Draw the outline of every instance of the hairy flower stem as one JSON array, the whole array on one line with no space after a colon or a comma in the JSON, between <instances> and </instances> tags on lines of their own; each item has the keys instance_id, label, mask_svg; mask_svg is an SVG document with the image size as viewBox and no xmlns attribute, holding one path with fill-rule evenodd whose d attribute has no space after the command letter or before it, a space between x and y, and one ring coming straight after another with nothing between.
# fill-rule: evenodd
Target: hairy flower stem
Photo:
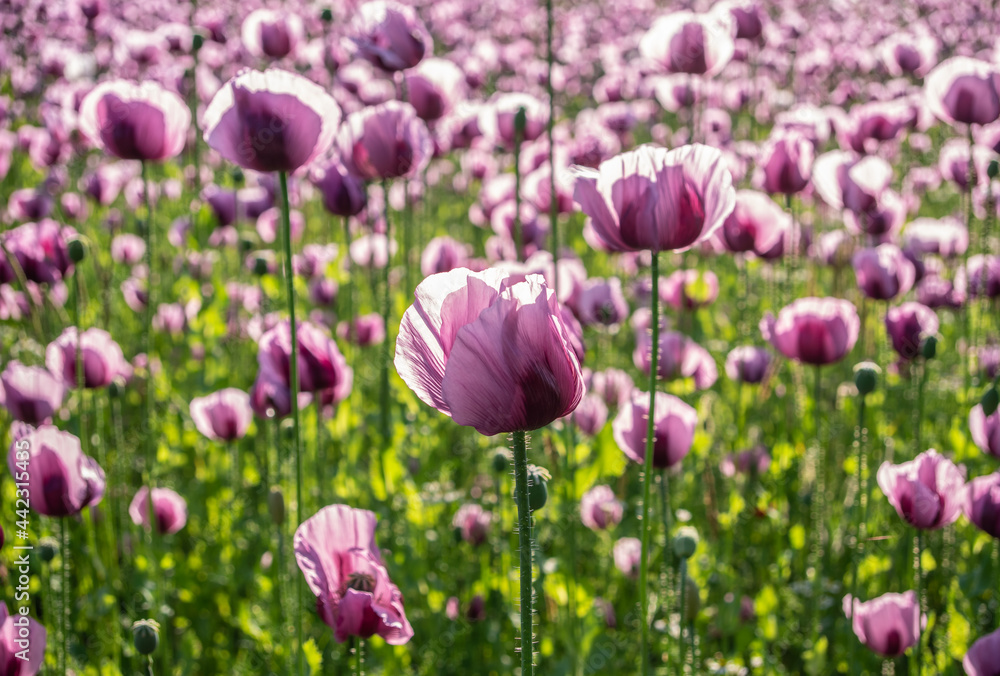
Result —
<instances>
[{"instance_id":1,"label":"hairy flower stem","mask_svg":"<svg viewBox=\"0 0 1000 676\"><path fill-rule=\"evenodd\" d=\"M811 619L810 626L813 633L812 644L814 650L821 633L822 619L819 614L819 600L822 590L822 579L825 518L825 476L826 470L825 441L821 436L820 413L821 395L821 368L817 365L814 370L814 395L813 412L817 447L815 451L815 476L812 503L813 541L810 555L811 563L809 567L813 569L813 595L810 606Z\"/></svg>"},{"instance_id":2,"label":"hairy flower stem","mask_svg":"<svg viewBox=\"0 0 1000 676\"><path fill-rule=\"evenodd\" d=\"M857 496L852 505L852 520L854 528L854 537L853 550L851 554L851 582L849 588L852 600L858 598L858 572L859 562L863 553L863 540L866 530L866 514L862 515L860 519L855 518L856 513L866 511L867 499L867 484L863 471L865 460L867 433L865 426L866 394L859 394L859 411L858 422L855 432L854 446L856 450L856 468ZM857 641L851 641L851 664L858 664L856 655Z\"/></svg>"},{"instance_id":3,"label":"hairy flower stem","mask_svg":"<svg viewBox=\"0 0 1000 676\"><path fill-rule=\"evenodd\" d=\"M392 343L389 339L390 291L390 285L389 270L392 256L390 248L391 234L391 228L389 196L389 184L387 180L383 180L383 190L385 229L387 256L386 263L382 271L382 291L383 295L382 316L387 335L381 346L383 352L380 367L380 427L381 435L384 446L382 451L386 451L390 438L389 383L389 373L388 368L391 357L390 350ZM383 481L385 481L384 466L383 467Z\"/></svg>"},{"instance_id":4,"label":"hairy flower stem","mask_svg":"<svg viewBox=\"0 0 1000 676\"><path fill-rule=\"evenodd\" d=\"M514 160L515 192L515 209L512 232L512 236L515 252L515 259L520 261L522 246L521 197L521 184L520 155L524 132L518 120L525 113L524 108L519 108L515 115L514 130L514 148L513 152Z\"/></svg>"},{"instance_id":5,"label":"hairy flower stem","mask_svg":"<svg viewBox=\"0 0 1000 676\"><path fill-rule=\"evenodd\" d=\"M915 540L914 555L914 565L915 583L918 605L918 617L923 618L925 611L925 603L923 585L922 556L923 544L923 531L918 528ZM916 641L914 654L916 667L916 676L921 676L922 672L922 653L923 631L921 631Z\"/></svg>"},{"instance_id":6,"label":"hairy flower stem","mask_svg":"<svg viewBox=\"0 0 1000 676\"><path fill-rule=\"evenodd\" d=\"M291 350L289 372L291 409L293 425L293 446L295 474L296 518L292 523L293 527L303 520L302 477L300 430L300 417L298 403L299 382L297 332L295 305L294 280L292 266L290 211L286 171L280 171L279 175L280 187L282 195L282 237L284 249L284 272L290 323L290 334ZM302 575L295 575L296 583L295 641L296 675L301 675L303 667L302 635Z\"/></svg>"},{"instance_id":7,"label":"hairy flower stem","mask_svg":"<svg viewBox=\"0 0 1000 676\"><path fill-rule=\"evenodd\" d=\"M520 557L520 622L521 644L521 676L532 676L533 640L532 618L533 610L531 513L529 499L529 487L527 471L527 458L526 435L525 431L516 431L512 433L514 462L515 492L518 515L518 530Z\"/></svg>"},{"instance_id":8,"label":"hairy flower stem","mask_svg":"<svg viewBox=\"0 0 1000 676\"><path fill-rule=\"evenodd\" d=\"M577 552L575 511L576 505L575 480L575 452L576 446L573 425L570 421L566 419L563 430L563 434L565 446L563 474L563 480L565 484L565 499L564 514L567 524L570 555L570 564L568 568L567 585L568 602L567 611L569 617L570 631L571 675L576 676L578 669L578 652L575 648L578 644L576 596L576 572Z\"/></svg>"},{"instance_id":9,"label":"hairy flower stem","mask_svg":"<svg viewBox=\"0 0 1000 676\"><path fill-rule=\"evenodd\" d=\"M69 673L68 632L67 620L69 613L67 589L69 582L68 566L69 548L69 540L66 533L65 517L58 519L59 527L60 569L60 615L58 624L60 637L61 669L62 673Z\"/></svg>"},{"instance_id":10,"label":"hairy flower stem","mask_svg":"<svg viewBox=\"0 0 1000 676\"><path fill-rule=\"evenodd\" d=\"M648 580L650 527L649 520L650 487L654 447L655 407L656 383L658 371L659 333L659 298L657 293L659 278L659 253L653 250L651 261L651 277L653 293L651 299L651 327L652 337L650 359L649 388L649 408L647 418L647 428L644 467L642 478L643 492L641 523L640 592L641 635L640 650L640 664L642 676L647 676L649 672L649 653Z\"/></svg>"}]
</instances>

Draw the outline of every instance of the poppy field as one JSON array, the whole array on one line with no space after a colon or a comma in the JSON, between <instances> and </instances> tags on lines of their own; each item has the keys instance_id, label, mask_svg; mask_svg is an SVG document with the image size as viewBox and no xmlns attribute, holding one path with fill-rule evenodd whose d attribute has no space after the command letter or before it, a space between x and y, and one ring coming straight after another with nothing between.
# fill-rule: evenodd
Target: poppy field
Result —
<instances>
[{"instance_id":1,"label":"poppy field","mask_svg":"<svg viewBox=\"0 0 1000 676\"><path fill-rule=\"evenodd\" d=\"M165 0L4 0L0 9L0 435L8 459L0 474L0 676L306 675L931 674L1000 675L1000 72L999 10L988 0L850 3L738 0L675 2L396 0L172 3Z\"/></svg>"}]
</instances>

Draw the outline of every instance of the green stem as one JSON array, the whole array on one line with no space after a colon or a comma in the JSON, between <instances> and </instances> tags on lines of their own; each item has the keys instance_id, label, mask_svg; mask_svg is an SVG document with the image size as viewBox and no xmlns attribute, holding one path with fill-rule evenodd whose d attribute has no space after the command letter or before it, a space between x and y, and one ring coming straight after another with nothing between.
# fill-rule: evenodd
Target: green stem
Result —
<instances>
[{"instance_id":1,"label":"green stem","mask_svg":"<svg viewBox=\"0 0 1000 676\"><path fill-rule=\"evenodd\" d=\"M965 350L962 356L962 364L964 381L963 402L968 403L972 395L971 390L971 377L970 358L972 350L971 337L971 316L973 305L970 292L967 296L965 305L962 312L963 318L963 336L965 343ZM970 122L967 135L969 147L969 156L966 199L966 220L967 232L971 238L973 231L973 189L977 180L974 159L974 145L972 125ZM966 276L968 276L968 265L971 247L971 240L964 254L964 262ZM967 285L971 289L972 280L968 280Z\"/></svg>"},{"instance_id":2,"label":"green stem","mask_svg":"<svg viewBox=\"0 0 1000 676\"><path fill-rule=\"evenodd\" d=\"M556 188L554 157L554 141L553 136L555 112L553 78L552 79L554 61L553 44L553 0L546 0L546 18L547 22L546 39L547 69L546 84L549 106L547 126L548 148L548 161L550 172L549 190L550 198L550 224L552 236L552 249L554 276L553 286L557 298L559 298L558 278L559 241L558 220L558 206ZM576 659L576 654L574 650L574 666Z\"/></svg>"},{"instance_id":3,"label":"green stem","mask_svg":"<svg viewBox=\"0 0 1000 676\"><path fill-rule=\"evenodd\" d=\"M515 211L513 223L512 237L514 244L515 256L515 260L520 260L522 247L521 222L521 216L520 212L521 206L521 174L519 164L523 132L516 121L524 109L520 108L515 116L514 131L514 164L515 186Z\"/></svg>"},{"instance_id":4,"label":"green stem","mask_svg":"<svg viewBox=\"0 0 1000 676\"><path fill-rule=\"evenodd\" d=\"M66 532L65 517L58 519L59 527L60 553L60 616L59 621L61 644L61 664L63 673L69 673L68 640L68 630L67 620L69 613L67 589L69 584L68 575L69 542Z\"/></svg>"},{"instance_id":5,"label":"green stem","mask_svg":"<svg viewBox=\"0 0 1000 676\"><path fill-rule=\"evenodd\" d=\"M390 291L391 244L391 226L389 196L389 180L383 180L383 187L385 230L387 253L387 260L382 272L382 317L386 332L386 339L381 343L382 357L380 368L380 429L384 447L382 451L386 451L390 438L389 383L389 364L391 357L390 349L392 343L389 339Z\"/></svg>"},{"instance_id":6,"label":"green stem","mask_svg":"<svg viewBox=\"0 0 1000 676\"><path fill-rule=\"evenodd\" d=\"M678 643L678 664L682 664L686 662L685 637L684 624L685 626L686 603L687 559L681 558L679 562L678 587L679 601L679 619L678 626L679 630Z\"/></svg>"},{"instance_id":7,"label":"green stem","mask_svg":"<svg viewBox=\"0 0 1000 676\"><path fill-rule=\"evenodd\" d=\"M920 359L920 366L921 372L918 384L916 418L914 425L914 432L915 444L914 457L922 452L922 425L924 410L926 382L927 382L927 372L929 363L927 359Z\"/></svg>"},{"instance_id":8,"label":"green stem","mask_svg":"<svg viewBox=\"0 0 1000 676\"><path fill-rule=\"evenodd\" d=\"M852 505L852 521L854 512L862 511L867 504L867 487L863 470L865 458L866 435L865 422L866 394L859 394L859 412L858 423L855 433L856 463L857 498ZM858 570L860 558L863 553L863 540L867 524L864 516L855 523L854 547L851 557L851 577L850 592L852 599L858 598ZM851 640L851 664L857 664L856 649L859 642Z\"/></svg>"},{"instance_id":9,"label":"green stem","mask_svg":"<svg viewBox=\"0 0 1000 676\"><path fill-rule=\"evenodd\" d=\"M512 433L513 441L514 468L515 478L515 491L518 515L518 529L520 556L520 622L521 644L521 676L532 676L533 640L532 617L533 611L531 512L529 502L529 490L527 466L526 432L516 431Z\"/></svg>"},{"instance_id":10,"label":"green stem","mask_svg":"<svg viewBox=\"0 0 1000 676\"><path fill-rule=\"evenodd\" d=\"M918 604L918 617L922 619L924 615L923 575L921 558L923 546L923 530L917 529L916 542L914 552L914 561L915 579ZM916 672L917 676L922 675L922 651L923 633L921 629L920 635L917 640L915 646L915 652Z\"/></svg>"},{"instance_id":11,"label":"green stem","mask_svg":"<svg viewBox=\"0 0 1000 676\"><path fill-rule=\"evenodd\" d=\"M650 359L649 386L649 401L644 468L642 477L643 493L641 524L640 591L640 615L642 623L641 630L640 656L641 674L647 676L649 667L648 566L648 560L650 529L649 518L650 484L654 446L655 407L656 384L658 372L659 313L659 297L657 292L659 277L659 253L653 250L651 260L652 295L651 300L651 329L652 337Z\"/></svg>"},{"instance_id":12,"label":"green stem","mask_svg":"<svg viewBox=\"0 0 1000 676\"><path fill-rule=\"evenodd\" d=\"M575 441L572 423L566 420L563 427L565 446L563 477L566 487L566 503L564 511L564 517L567 523L570 554L570 563L568 567L567 587L568 599L568 610L570 626L570 648L572 669L571 674L575 676L578 670L578 651L574 648L578 645L576 597L576 565L577 561L576 520L574 513L576 505L575 480Z\"/></svg>"},{"instance_id":13,"label":"green stem","mask_svg":"<svg viewBox=\"0 0 1000 676\"><path fill-rule=\"evenodd\" d=\"M813 412L816 438L815 463L815 484L812 501L813 513L813 544L811 553L813 574L813 597L810 605L811 617L812 645L814 650L821 632L822 619L819 615L820 597L822 589L822 577L824 538L825 496L825 462L824 441L821 436L821 368L817 365L814 369L814 407Z\"/></svg>"},{"instance_id":14,"label":"green stem","mask_svg":"<svg viewBox=\"0 0 1000 676\"><path fill-rule=\"evenodd\" d=\"M295 297L292 264L290 213L286 172L280 171L279 176L283 209L282 214L283 224L282 235L284 250L284 263L285 281L290 322L290 335L291 349L289 373L291 410L293 423L294 462L295 472L296 520L292 522L293 526L302 521L302 469L298 397L299 387L297 329L295 310ZM302 644L302 575L295 575L296 583L295 639L296 651L296 675L302 674L303 663Z\"/></svg>"}]
</instances>

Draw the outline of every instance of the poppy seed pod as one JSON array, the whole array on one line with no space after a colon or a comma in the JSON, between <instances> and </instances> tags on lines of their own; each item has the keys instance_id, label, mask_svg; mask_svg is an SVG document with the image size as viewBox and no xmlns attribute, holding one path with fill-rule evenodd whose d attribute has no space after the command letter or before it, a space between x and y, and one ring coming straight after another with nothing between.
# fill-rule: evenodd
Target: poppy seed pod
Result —
<instances>
[{"instance_id":1,"label":"poppy seed pod","mask_svg":"<svg viewBox=\"0 0 1000 676\"><path fill-rule=\"evenodd\" d=\"M690 559L696 551L699 540L697 531L691 527L682 527L673 540L673 550L675 555L682 559Z\"/></svg>"},{"instance_id":2,"label":"poppy seed pod","mask_svg":"<svg viewBox=\"0 0 1000 676\"><path fill-rule=\"evenodd\" d=\"M992 415L997 409L1000 402L1000 394L995 386L988 389L982 396L980 404L982 407L983 412L987 417Z\"/></svg>"},{"instance_id":3,"label":"poppy seed pod","mask_svg":"<svg viewBox=\"0 0 1000 676\"><path fill-rule=\"evenodd\" d=\"M860 395L865 396L874 391L877 383L877 376L881 370L877 365L872 362L864 362L857 364L854 368L856 386Z\"/></svg>"},{"instance_id":4,"label":"poppy seed pod","mask_svg":"<svg viewBox=\"0 0 1000 676\"><path fill-rule=\"evenodd\" d=\"M159 624L153 620L145 619L135 622L132 627L135 648L140 655L151 655L158 647Z\"/></svg>"}]
</instances>

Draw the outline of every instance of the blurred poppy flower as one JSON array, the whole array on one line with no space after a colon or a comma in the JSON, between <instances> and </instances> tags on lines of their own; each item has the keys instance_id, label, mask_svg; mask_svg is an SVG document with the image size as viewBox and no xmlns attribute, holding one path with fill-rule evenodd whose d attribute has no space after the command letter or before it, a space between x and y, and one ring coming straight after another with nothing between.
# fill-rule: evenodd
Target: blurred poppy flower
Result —
<instances>
[{"instance_id":1,"label":"blurred poppy flower","mask_svg":"<svg viewBox=\"0 0 1000 676\"><path fill-rule=\"evenodd\" d=\"M81 132L93 142L120 159L159 161L175 157L184 149L191 120L190 110L180 96L151 81L135 84L120 79L99 84L80 103L79 126Z\"/></svg>"}]
</instances>

